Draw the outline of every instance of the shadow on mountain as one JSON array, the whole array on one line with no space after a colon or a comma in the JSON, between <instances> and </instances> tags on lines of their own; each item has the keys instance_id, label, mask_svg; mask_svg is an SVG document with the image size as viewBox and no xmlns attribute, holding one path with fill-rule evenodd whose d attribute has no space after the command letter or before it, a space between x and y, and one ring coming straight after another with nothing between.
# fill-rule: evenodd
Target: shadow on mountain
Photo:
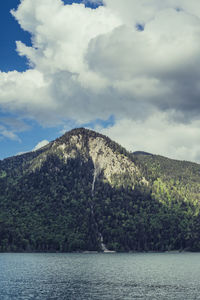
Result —
<instances>
[{"instance_id":1,"label":"shadow on mountain","mask_svg":"<svg viewBox=\"0 0 200 300\"><path fill-rule=\"evenodd\" d=\"M74 159L69 159L66 164L56 155L49 155L40 168L30 172L19 172L6 177L2 171L0 183L0 251L55 251L66 252L91 250L101 251L101 238L108 249L118 251L143 251L194 250L200 250L200 220L196 213L196 208L192 203L176 197L169 200L165 194L163 194L164 201L153 196L152 187L136 182L134 190L124 182L121 187L116 188L104 181L102 174L96 180L93 193L92 188L94 166L92 160L84 161L81 156Z\"/></svg>"}]
</instances>

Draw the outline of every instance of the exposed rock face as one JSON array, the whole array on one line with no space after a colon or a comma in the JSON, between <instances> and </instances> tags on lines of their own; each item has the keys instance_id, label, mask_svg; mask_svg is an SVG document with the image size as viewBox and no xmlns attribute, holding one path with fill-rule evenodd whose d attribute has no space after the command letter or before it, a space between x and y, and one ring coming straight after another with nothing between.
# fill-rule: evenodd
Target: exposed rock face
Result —
<instances>
[{"instance_id":1,"label":"exposed rock face","mask_svg":"<svg viewBox=\"0 0 200 300\"><path fill-rule=\"evenodd\" d=\"M117 151L113 151L110 140L109 139L110 144L108 143L108 139L101 135L97 134L92 131L84 129L74 130L69 133L60 138L44 147L42 153L38 155L38 157L31 162L30 170L34 171L42 166L42 165L46 160L48 156L53 154L58 156L63 159L66 164L69 159L74 159L81 156L81 159L84 161L92 160L94 168L94 176L92 186L92 191L94 188L95 182L99 175L103 176L104 180L113 186L129 185L134 189L135 182L135 178L141 177L140 182L147 185L148 181L144 177L140 176L140 172L138 168L131 159L119 151L124 148L112 142L118 150Z\"/></svg>"},{"instance_id":2,"label":"exposed rock face","mask_svg":"<svg viewBox=\"0 0 200 300\"><path fill-rule=\"evenodd\" d=\"M96 175L103 171L104 176L112 186L113 182L113 178L115 177L120 178L120 177L125 178L123 177L127 175L128 178L132 183L134 187L134 180L135 174L139 175L139 171L135 164L122 154L118 153L114 153L111 148L107 146L104 139L102 138L98 138L94 139L90 139L89 142L89 154L92 159L94 166Z\"/></svg>"},{"instance_id":3,"label":"exposed rock face","mask_svg":"<svg viewBox=\"0 0 200 300\"><path fill-rule=\"evenodd\" d=\"M34 170L41 167L42 163L46 160L48 154L56 154L61 158L67 163L68 159L73 159L79 156L85 161L92 160L94 168L94 176L92 186L92 191L94 188L95 182L100 174L103 176L104 180L113 186L129 185L134 189L135 182L135 178L140 176L140 172L138 168L131 159L119 151L114 151L108 141L104 136L100 135L88 130L84 129L80 129L80 131L76 130L71 131L71 133L62 143L59 139L50 144L44 148L44 152L40 154L36 161L33 161L31 168ZM144 184L148 184L148 181L143 177L141 177L140 182ZM122 148L115 143L114 143L120 149ZM93 133L91 136L91 132ZM60 139L64 140L63 138Z\"/></svg>"}]
</instances>

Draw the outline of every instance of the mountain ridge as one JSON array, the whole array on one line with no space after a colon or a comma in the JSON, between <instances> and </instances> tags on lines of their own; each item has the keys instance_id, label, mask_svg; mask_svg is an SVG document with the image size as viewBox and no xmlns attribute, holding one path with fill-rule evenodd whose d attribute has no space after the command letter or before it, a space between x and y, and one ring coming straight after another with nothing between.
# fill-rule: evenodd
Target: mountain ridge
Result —
<instances>
[{"instance_id":1,"label":"mountain ridge","mask_svg":"<svg viewBox=\"0 0 200 300\"><path fill-rule=\"evenodd\" d=\"M193 163L179 161L143 152L130 153L124 148L107 137L97 132L82 128L78 128L70 131L38 150L2 160L0 164L0 251L59 251L63 252L92 250L101 251L106 248L110 250L121 251L158 251L184 249L196 250L200 249L199 237L200 219L199 215L200 205L200 165Z\"/></svg>"}]
</instances>

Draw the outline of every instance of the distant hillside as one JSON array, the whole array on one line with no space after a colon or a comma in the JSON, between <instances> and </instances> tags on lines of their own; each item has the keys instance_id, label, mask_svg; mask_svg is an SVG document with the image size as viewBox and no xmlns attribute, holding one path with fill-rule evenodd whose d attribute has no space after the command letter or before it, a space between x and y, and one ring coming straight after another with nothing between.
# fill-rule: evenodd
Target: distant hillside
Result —
<instances>
[{"instance_id":1,"label":"distant hillside","mask_svg":"<svg viewBox=\"0 0 200 300\"><path fill-rule=\"evenodd\" d=\"M125 149L107 137L96 132L82 128L67 132L66 134L45 146L40 150L13 157L0 161L0 251L76 251L95 250L102 251L106 249L120 251L159 251L181 249L200 250L200 222L199 211L200 189L200 165L188 162L182 162L143 152L130 153Z\"/></svg>"},{"instance_id":2,"label":"distant hillside","mask_svg":"<svg viewBox=\"0 0 200 300\"><path fill-rule=\"evenodd\" d=\"M199 207L200 195L200 165L196 163L190 163L192 162L174 160L164 157L157 155L143 155L133 154L134 161L140 169L142 173L151 183L152 189L156 188L157 190L160 189L159 196L166 203L166 197L162 195L165 189L172 198L180 198L187 202L191 202ZM170 196L168 196L169 201Z\"/></svg>"},{"instance_id":3,"label":"distant hillside","mask_svg":"<svg viewBox=\"0 0 200 300\"><path fill-rule=\"evenodd\" d=\"M152 155L152 154L147 152L141 151L136 151L132 153L134 154L132 155Z\"/></svg>"}]
</instances>

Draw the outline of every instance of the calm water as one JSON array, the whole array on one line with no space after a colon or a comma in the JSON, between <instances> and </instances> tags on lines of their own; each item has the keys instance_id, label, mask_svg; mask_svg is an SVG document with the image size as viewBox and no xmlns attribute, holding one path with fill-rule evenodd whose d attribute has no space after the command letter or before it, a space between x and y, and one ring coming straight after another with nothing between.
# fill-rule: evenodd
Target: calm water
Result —
<instances>
[{"instance_id":1,"label":"calm water","mask_svg":"<svg viewBox=\"0 0 200 300\"><path fill-rule=\"evenodd\" d=\"M0 254L0 300L12 299L16 300L20 299L59 300L65 299L74 300L83 300L93 299L97 300L106 299L110 300L115 299L146 299L174 299L189 300L200 299L200 253L166 253L160 254L155 254Z\"/></svg>"}]
</instances>

